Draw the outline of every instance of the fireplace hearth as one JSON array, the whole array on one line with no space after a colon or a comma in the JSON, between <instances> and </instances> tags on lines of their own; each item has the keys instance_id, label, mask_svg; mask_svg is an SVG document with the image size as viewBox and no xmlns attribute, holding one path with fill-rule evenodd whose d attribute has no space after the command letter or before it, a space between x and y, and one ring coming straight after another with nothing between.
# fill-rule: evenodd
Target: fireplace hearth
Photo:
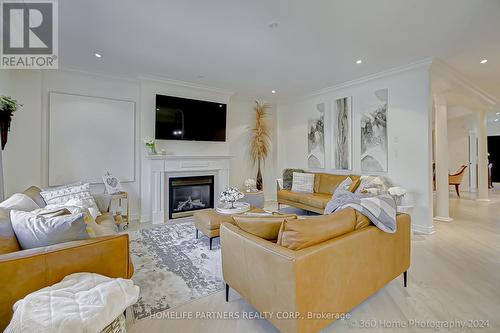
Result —
<instances>
[{"instance_id":1,"label":"fireplace hearth","mask_svg":"<svg viewBox=\"0 0 500 333\"><path fill-rule=\"evenodd\" d=\"M173 219L192 216L194 211L214 207L214 176L196 176L194 177L177 177L169 179L169 218Z\"/></svg>"}]
</instances>

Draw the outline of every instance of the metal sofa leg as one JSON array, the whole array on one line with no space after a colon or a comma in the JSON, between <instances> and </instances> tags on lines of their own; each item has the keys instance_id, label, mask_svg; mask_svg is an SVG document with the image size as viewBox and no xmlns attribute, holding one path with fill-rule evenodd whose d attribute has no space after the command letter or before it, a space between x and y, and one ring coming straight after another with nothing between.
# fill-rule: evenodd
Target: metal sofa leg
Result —
<instances>
[{"instance_id":1,"label":"metal sofa leg","mask_svg":"<svg viewBox=\"0 0 500 333\"><path fill-rule=\"evenodd\" d=\"M212 250L212 242L214 237L210 237L209 240L209 249Z\"/></svg>"},{"instance_id":2,"label":"metal sofa leg","mask_svg":"<svg viewBox=\"0 0 500 333\"><path fill-rule=\"evenodd\" d=\"M196 230L196 239L200 238L199 237L199 232L197 228Z\"/></svg>"},{"instance_id":3,"label":"metal sofa leg","mask_svg":"<svg viewBox=\"0 0 500 333\"><path fill-rule=\"evenodd\" d=\"M227 303L229 300L229 286L226 282L225 287L225 299Z\"/></svg>"},{"instance_id":4,"label":"metal sofa leg","mask_svg":"<svg viewBox=\"0 0 500 333\"><path fill-rule=\"evenodd\" d=\"M403 274L404 284L405 289L407 286L407 272L406 270Z\"/></svg>"}]
</instances>

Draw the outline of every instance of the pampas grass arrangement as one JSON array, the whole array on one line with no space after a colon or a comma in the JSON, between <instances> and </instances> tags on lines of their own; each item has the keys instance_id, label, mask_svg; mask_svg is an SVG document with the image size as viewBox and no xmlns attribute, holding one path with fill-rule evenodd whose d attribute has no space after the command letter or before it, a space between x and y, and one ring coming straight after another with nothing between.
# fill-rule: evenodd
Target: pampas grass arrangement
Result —
<instances>
[{"instance_id":1,"label":"pampas grass arrangement","mask_svg":"<svg viewBox=\"0 0 500 333\"><path fill-rule=\"evenodd\" d=\"M261 161L263 162L266 158L270 150L270 130L266 120L268 120L267 111L270 107L270 105L265 103L260 103L256 101L256 106L254 107L255 115L255 126L251 130L250 155L253 161L258 164L258 169L256 181L256 186L258 190L263 190L263 182L261 170Z\"/></svg>"}]
</instances>

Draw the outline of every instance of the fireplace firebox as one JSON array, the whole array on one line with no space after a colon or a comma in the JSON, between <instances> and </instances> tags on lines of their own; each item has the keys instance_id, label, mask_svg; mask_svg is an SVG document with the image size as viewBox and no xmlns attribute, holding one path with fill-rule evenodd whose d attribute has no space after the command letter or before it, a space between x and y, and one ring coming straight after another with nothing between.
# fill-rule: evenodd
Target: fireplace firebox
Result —
<instances>
[{"instance_id":1,"label":"fireplace firebox","mask_svg":"<svg viewBox=\"0 0 500 333\"><path fill-rule=\"evenodd\" d=\"M192 216L194 211L214 207L214 176L196 176L194 177L183 177L169 178L169 219L173 219Z\"/></svg>"}]
</instances>

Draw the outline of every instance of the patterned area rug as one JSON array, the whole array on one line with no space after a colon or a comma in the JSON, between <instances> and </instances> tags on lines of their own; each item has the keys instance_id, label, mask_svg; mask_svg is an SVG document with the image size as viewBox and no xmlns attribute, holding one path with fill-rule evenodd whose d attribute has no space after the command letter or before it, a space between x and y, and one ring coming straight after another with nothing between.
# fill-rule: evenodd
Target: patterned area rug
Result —
<instances>
[{"instance_id":1,"label":"patterned area rug","mask_svg":"<svg viewBox=\"0 0 500 333\"><path fill-rule=\"evenodd\" d=\"M213 240L213 250L209 251L208 238L200 235L199 239L195 239L195 229L192 223L183 223L164 225L129 232L130 238L130 249L135 271L132 279L140 288L139 300L134 306L135 318L140 319L170 308L211 294L224 289L222 275L219 240L218 238Z\"/></svg>"}]
</instances>

